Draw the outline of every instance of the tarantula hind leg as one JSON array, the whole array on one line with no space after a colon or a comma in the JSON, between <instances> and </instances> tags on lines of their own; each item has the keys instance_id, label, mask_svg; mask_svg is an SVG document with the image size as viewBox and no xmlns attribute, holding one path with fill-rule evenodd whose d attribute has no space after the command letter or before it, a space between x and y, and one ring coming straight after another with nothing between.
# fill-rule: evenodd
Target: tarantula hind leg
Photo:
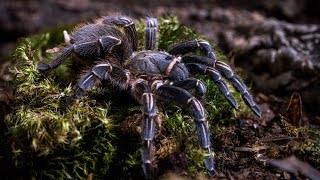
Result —
<instances>
[{"instance_id":1,"label":"tarantula hind leg","mask_svg":"<svg viewBox=\"0 0 320 180\"><path fill-rule=\"evenodd\" d=\"M197 79L193 78L188 78L188 79L181 81L176 82L171 85L176 86L184 89L188 91L192 89L196 90L195 91L195 96L198 98L202 98L204 95L206 91L206 88L203 82Z\"/></svg>"},{"instance_id":2,"label":"tarantula hind leg","mask_svg":"<svg viewBox=\"0 0 320 180\"><path fill-rule=\"evenodd\" d=\"M261 111L254 101L252 97L248 91L247 90L246 86L243 82L232 70L228 65L220 61L215 62L217 63L215 68L210 66L204 65L205 63L201 64L199 63L195 63L191 61L185 61L186 66L189 68L192 73L200 73L209 75L209 76L216 84L221 92L226 98L233 107L237 109L238 108L238 104L234 97L230 92L226 84L223 80L221 75L219 71L221 71L223 75L224 76L229 80L236 89L236 90L240 92L242 96L242 98L245 102L255 114L259 117L261 117Z\"/></svg>"},{"instance_id":3,"label":"tarantula hind leg","mask_svg":"<svg viewBox=\"0 0 320 180\"><path fill-rule=\"evenodd\" d=\"M216 63L216 67L221 73L222 71L223 76L227 78L236 89L241 93L242 97L242 98L245 102L257 116L261 117L261 111L254 101L251 95L248 91L245 84L244 83L239 77L239 76L234 73L230 66L223 62L219 61L217 61Z\"/></svg>"},{"instance_id":4,"label":"tarantula hind leg","mask_svg":"<svg viewBox=\"0 0 320 180\"><path fill-rule=\"evenodd\" d=\"M149 179L153 178L154 173L153 164L152 166L154 152L153 151L153 141L155 134L155 119L154 121L156 114L156 105L153 94L152 95L151 89L147 83L143 80L138 78L132 86L132 90L131 91L133 96L139 101L141 105L143 110L142 131L142 136L143 144L141 156L142 161L142 165L144 173L147 179Z\"/></svg>"},{"instance_id":5,"label":"tarantula hind leg","mask_svg":"<svg viewBox=\"0 0 320 180\"><path fill-rule=\"evenodd\" d=\"M193 72L194 73L206 73L210 75L214 81L221 81L220 84L226 84L221 80L221 76L219 72L221 72L223 76L227 78L230 83L234 86L236 90L240 92L245 102L257 116L261 117L261 112L259 108L254 101L252 97L248 91L245 84L244 83L240 78L238 75L236 75L229 65L221 61L216 61L215 67L214 65L213 67L212 61L208 58L203 56L195 55L186 55L181 58L181 62L185 63ZM219 85L220 90L222 90ZM228 98L227 99L230 101Z\"/></svg>"},{"instance_id":6,"label":"tarantula hind leg","mask_svg":"<svg viewBox=\"0 0 320 180\"><path fill-rule=\"evenodd\" d=\"M232 93L231 94L227 85L223 80L221 75L220 75L219 71L211 67L209 67L205 65L197 63L186 63L187 66L192 73L196 73L207 74L215 83L219 89L220 91L225 97L228 101L230 105L232 105L233 108L238 109L238 104Z\"/></svg>"},{"instance_id":7,"label":"tarantula hind leg","mask_svg":"<svg viewBox=\"0 0 320 180\"><path fill-rule=\"evenodd\" d=\"M216 175L216 172L214 162L214 155L211 149L210 137L210 133L208 123L206 119L205 111L201 103L186 90L172 85L165 84L159 87L156 92L157 96L162 100L168 103L174 102L181 106L187 106L189 109L189 114L193 117L197 133L199 143L201 147L207 154L204 161L206 167L210 176Z\"/></svg>"},{"instance_id":8,"label":"tarantula hind leg","mask_svg":"<svg viewBox=\"0 0 320 180\"><path fill-rule=\"evenodd\" d=\"M119 39L111 36L102 36L102 37L95 41L84 42L82 43L74 44L70 46L59 56L58 57L47 64L38 64L38 70L42 71L46 71L57 67L70 56L73 52L77 54L80 57L91 59L95 59L108 53L110 49L111 49L115 46L120 44L122 42Z\"/></svg>"}]
</instances>

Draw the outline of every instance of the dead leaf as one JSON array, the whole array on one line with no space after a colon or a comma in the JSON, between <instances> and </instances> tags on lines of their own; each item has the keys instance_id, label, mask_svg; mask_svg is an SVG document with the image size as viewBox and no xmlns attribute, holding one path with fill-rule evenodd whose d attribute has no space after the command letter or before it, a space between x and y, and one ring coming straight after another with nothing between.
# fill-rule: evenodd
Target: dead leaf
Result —
<instances>
[{"instance_id":1,"label":"dead leaf","mask_svg":"<svg viewBox=\"0 0 320 180\"><path fill-rule=\"evenodd\" d=\"M300 127L302 118L302 103L300 94L296 92L294 92L291 97L290 101L285 114L284 117L286 117L290 124L296 127Z\"/></svg>"},{"instance_id":2,"label":"dead leaf","mask_svg":"<svg viewBox=\"0 0 320 180\"><path fill-rule=\"evenodd\" d=\"M302 125L302 102L299 93L295 92L292 95L290 100L286 111L284 114L280 114L280 119L279 124L283 129L289 136L298 137L302 132L302 128L299 127Z\"/></svg>"},{"instance_id":3,"label":"dead leaf","mask_svg":"<svg viewBox=\"0 0 320 180\"><path fill-rule=\"evenodd\" d=\"M92 180L93 178L93 173L89 173L91 174L88 174L88 180Z\"/></svg>"},{"instance_id":4,"label":"dead leaf","mask_svg":"<svg viewBox=\"0 0 320 180\"><path fill-rule=\"evenodd\" d=\"M291 156L288 158L280 160L277 160L269 159L265 161L275 167L282 169L287 172L289 172L294 174L297 176L300 174L311 179L312 180L320 180L320 171L317 170L307 163L303 162L295 157L296 156Z\"/></svg>"}]
</instances>

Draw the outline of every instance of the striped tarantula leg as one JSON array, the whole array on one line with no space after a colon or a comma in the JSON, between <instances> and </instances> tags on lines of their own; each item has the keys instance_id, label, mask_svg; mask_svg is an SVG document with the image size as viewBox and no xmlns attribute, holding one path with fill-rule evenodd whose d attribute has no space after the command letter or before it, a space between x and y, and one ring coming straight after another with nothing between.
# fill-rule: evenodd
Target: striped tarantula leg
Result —
<instances>
[{"instance_id":1,"label":"striped tarantula leg","mask_svg":"<svg viewBox=\"0 0 320 180\"><path fill-rule=\"evenodd\" d=\"M214 66L213 61L209 58L204 56L196 55L185 55L181 57L181 62L184 63L197 63L209 66Z\"/></svg>"},{"instance_id":2,"label":"striped tarantula leg","mask_svg":"<svg viewBox=\"0 0 320 180\"><path fill-rule=\"evenodd\" d=\"M99 82L106 79L110 80L113 85L117 86L121 89L126 89L128 85L131 78L131 73L127 70L110 63L106 62L100 62L100 63L96 65L90 70L79 80L75 95L77 96L75 97L81 97L85 91L87 91L91 89Z\"/></svg>"},{"instance_id":3,"label":"striped tarantula leg","mask_svg":"<svg viewBox=\"0 0 320 180\"><path fill-rule=\"evenodd\" d=\"M238 104L232 93L231 94L227 85L223 80L221 75L218 70L217 70L212 67L207 66L202 64L194 63L190 63L185 65L194 73L198 73L207 74L215 83L218 87L220 91L225 97L232 106L233 107L236 109L238 109Z\"/></svg>"},{"instance_id":4,"label":"striped tarantula leg","mask_svg":"<svg viewBox=\"0 0 320 180\"><path fill-rule=\"evenodd\" d=\"M123 27L125 34L127 34L129 38L129 40L132 44L132 48L135 52L138 48L137 33L135 25L133 21L129 18L125 16L108 16L102 18L102 23L105 24L113 24L119 27Z\"/></svg>"},{"instance_id":5,"label":"striped tarantula leg","mask_svg":"<svg viewBox=\"0 0 320 180\"><path fill-rule=\"evenodd\" d=\"M102 37L98 39L98 42L101 48L102 52L107 53L109 53L112 49L113 47L121 44L121 40L115 37L111 36L102 36ZM104 56L105 54L102 53L98 53L100 54L94 57ZM79 51L83 51L84 50L80 49L82 47L79 47ZM77 47L76 45L75 48Z\"/></svg>"},{"instance_id":6,"label":"striped tarantula leg","mask_svg":"<svg viewBox=\"0 0 320 180\"><path fill-rule=\"evenodd\" d=\"M112 71L113 68L111 64L106 62L106 63L97 64L83 76L79 79L77 88L76 89L75 95L77 98L81 97L84 93L84 92L89 90L93 88L96 84L98 82L101 80L104 80L108 78L108 73Z\"/></svg>"},{"instance_id":7,"label":"striped tarantula leg","mask_svg":"<svg viewBox=\"0 0 320 180\"><path fill-rule=\"evenodd\" d=\"M99 37L98 41L92 41L75 44L72 45L68 47L66 51L64 52L59 56L58 57L47 64L39 64L38 66L38 70L43 71L45 71L56 68L72 54L73 52L77 54L78 56L88 58L94 59L104 54L104 53L108 53L113 47L120 44L121 42L119 39L111 36L104 36L100 38Z\"/></svg>"},{"instance_id":8,"label":"striped tarantula leg","mask_svg":"<svg viewBox=\"0 0 320 180\"><path fill-rule=\"evenodd\" d=\"M243 99L253 112L259 117L261 117L261 111L253 99L251 95L248 91L245 84L244 83L239 77L239 76L234 73L230 66L223 62L219 61L216 62L216 67L232 84L241 94Z\"/></svg>"},{"instance_id":9,"label":"striped tarantula leg","mask_svg":"<svg viewBox=\"0 0 320 180\"><path fill-rule=\"evenodd\" d=\"M153 141L155 134L155 119L154 121L156 114L156 105L153 94L152 95L151 89L147 83L143 80L142 79L138 79L132 86L132 87L131 91L133 96L139 101L143 109L142 132L142 136L143 144L141 157L143 164L142 166L143 168L144 173L147 178L149 178L153 176L153 164L152 166L154 152L153 151Z\"/></svg>"},{"instance_id":10,"label":"striped tarantula leg","mask_svg":"<svg viewBox=\"0 0 320 180\"><path fill-rule=\"evenodd\" d=\"M145 49L148 50L156 50L157 46L157 30L158 24L157 19L153 18L147 18L146 24L145 35Z\"/></svg>"},{"instance_id":11,"label":"striped tarantula leg","mask_svg":"<svg viewBox=\"0 0 320 180\"><path fill-rule=\"evenodd\" d=\"M261 117L261 112L258 106L257 106L249 92L247 90L246 86L243 82L226 63L220 61L216 61L215 67L216 69L212 68L208 68L213 66L213 65L209 58L197 55L186 55L181 58L181 62L186 63L190 70L191 70L195 72L195 73L199 72L206 73L203 71L207 71L213 79L218 81L218 84L219 88L223 94L225 94L227 89L225 83L221 80L221 76L219 72L216 70L218 70L223 73L221 74L229 80L236 89L238 91L241 93L242 97L246 103L257 116ZM231 96L231 94L227 92L228 97L227 98L231 104L235 107L236 103L235 99Z\"/></svg>"},{"instance_id":12,"label":"striped tarantula leg","mask_svg":"<svg viewBox=\"0 0 320 180\"><path fill-rule=\"evenodd\" d=\"M195 89L195 93L197 97L203 97L206 91L206 88L203 82L197 79L193 78L191 78L181 81L179 81L175 83L171 84L174 86L176 86L184 89L187 90Z\"/></svg>"},{"instance_id":13,"label":"striped tarantula leg","mask_svg":"<svg viewBox=\"0 0 320 180\"><path fill-rule=\"evenodd\" d=\"M208 41L207 41L200 39L196 39L194 40L183 42L178 43L174 45L169 49L168 53L174 55L183 55L190 52L200 49L207 57L211 59L213 65L215 64L216 60L216 56L214 52L213 53L212 48Z\"/></svg>"},{"instance_id":14,"label":"striped tarantula leg","mask_svg":"<svg viewBox=\"0 0 320 180\"><path fill-rule=\"evenodd\" d=\"M181 106L186 106L189 108L189 112L192 117L193 117L197 133L198 139L199 142L202 149L206 151L207 155L206 155L204 163L211 177L212 176L217 173L216 172L214 162L214 155L212 151L211 152L210 133L208 123L206 120L205 110L199 100L198 100L194 97L187 91L181 88L174 86L166 84L159 87L156 92L160 99L169 103L171 102L175 102Z\"/></svg>"}]
</instances>

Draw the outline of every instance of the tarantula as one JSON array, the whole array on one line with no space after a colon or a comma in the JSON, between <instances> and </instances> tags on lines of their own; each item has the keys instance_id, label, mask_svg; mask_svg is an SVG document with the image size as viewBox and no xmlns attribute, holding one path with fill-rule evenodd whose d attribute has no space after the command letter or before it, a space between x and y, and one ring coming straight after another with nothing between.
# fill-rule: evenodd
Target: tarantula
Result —
<instances>
[{"instance_id":1,"label":"tarantula","mask_svg":"<svg viewBox=\"0 0 320 180\"><path fill-rule=\"evenodd\" d=\"M157 30L158 24L156 19L147 17L146 21L144 50L138 50L138 40L135 25L131 19L125 16L108 16L100 19L94 23L85 25L74 31L71 35L65 34L65 38L68 45L62 54L47 64L39 64L37 68L41 71L46 71L57 67L69 56L73 54L81 59L94 62L93 67L84 74L79 80L75 92L77 98L83 96L85 92L89 90L102 80L108 80L114 85L121 89L130 91L133 97L141 104L143 113L142 126L142 136L143 144L141 156L144 174L148 177L153 173L153 141L155 134L155 117L157 113L157 105L156 101L169 103L174 102L189 109L190 116L194 119L195 126L200 146L208 154L205 158L204 163L210 175L213 176L216 172L214 162L214 154L211 149L210 144L210 135L209 128L204 108L197 98L203 96L206 90L205 85L199 80L191 77L194 74L204 74L209 76L215 83L221 92L232 106L237 109L238 105L233 95L230 93L226 84L222 78L222 74L241 94L243 99L246 103L257 116L261 117L261 112L251 96L242 80L233 72L229 65L217 60L210 44L206 40L198 39L178 43L174 45L166 52L157 51ZM205 56L195 55L189 55L188 53L199 49ZM194 95L188 91L193 90Z\"/></svg>"}]
</instances>

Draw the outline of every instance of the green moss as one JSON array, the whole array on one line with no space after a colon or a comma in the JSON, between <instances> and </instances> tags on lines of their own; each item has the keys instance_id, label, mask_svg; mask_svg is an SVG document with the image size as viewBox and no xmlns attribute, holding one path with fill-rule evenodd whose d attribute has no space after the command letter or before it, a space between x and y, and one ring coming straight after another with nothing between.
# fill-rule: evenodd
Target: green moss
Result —
<instances>
[{"instance_id":1,"label":"green moss","mask_svg":"<svg viewBox=\"0 0 320 180\"><path fill-rule=\"evenodd\" d=\"M306 157L308 157L315 167L315 168L319 169L320 167L320 130L318 129L309 129L308 132L310 139L307 139L307 141L305 141L305 148L303 148L305 153L311 155Z\"/></svg>"},{"instance_id":2,"label":"green moss","mask_svg":"<svg viewBox=\"0 0 320 180\"><path fill-rule=\"evenodd\" d=\"M15 167L23 169L31 169L27 173L31 176L54 179L65 178L70 179L84 177L89 173L94 172L103 172L102 175L107 173L110 162L111 162L116 149L110 142L114 137L112 130L112 119L107 115L109 106L106 104L99 106L92 100L84 100L68 105L66 103L66 98L72 94L71 85L65 86L60 86L54 79L55 73L45 77L36 70L37 64L42 58L41 52L42 46L46 45L50 39L50 34L45 34L26 39L21 41L14 55L16 66L10 70L14 77L13 84L15 88L15 98L12 105L13 111L4 118L9 129L8 135L12 143L12 160Z\"/></svg>"},{"instance_id":3,"label":"green moss","mask_svg":"<svg viewBox=\"0 0 320 180\"><path fill-rule=\"evenodd\" d=\"M87 178L88 174L93 173L95 177L111 177L115 174L120 177L131 177L139 171L139 176L142 175L140 156L141 141L139 136L124 128L125 124L130 124L127 116L141 114L139 105L132 100L123 102L124 98L131 97L124 92L118 92L109 87L97 88L88 93L87 97L70 104L67 99L72 95L72 89L75 79L70 68L72 64L70 60L51 72L44 75L38 72L36 68L38 62L42 62L46 59L52 59L57 55L44 53L46 49L56 46L63 41L61 28L53 33L45 33L21 40L16 50L14 57L16 65L11 70L14 77L13 84L15 88L15 99L12 105L12 112L6 116L6 123L9 129L7 135L12 145L12 160L15 167L19 169L25 169L29 177L48 179L82 179ZM187 137L188 143L185 151L188 162L187 172L191 174L205 171L203 164L203 151L199 149L192 119L181 109L174 106L159 109L164 111L162 136L167 137L173 141L170 152L161 152L164 157L176 149L181 139ZM202 101L207 111L208 120L212 126L212 131L217 131L217 123L231 120L230 106L218 90L214 83L203 76L198 76L207 86L208 93ZM176 42L198 38L204 38L179 23L176 17L168 17L159 19L159 50L165 50ZM137 25L140 47L143 46L144 22L140 21ZM217 49L217 56L221 59L226 59Z\"/></svg>"}]
</instances>

